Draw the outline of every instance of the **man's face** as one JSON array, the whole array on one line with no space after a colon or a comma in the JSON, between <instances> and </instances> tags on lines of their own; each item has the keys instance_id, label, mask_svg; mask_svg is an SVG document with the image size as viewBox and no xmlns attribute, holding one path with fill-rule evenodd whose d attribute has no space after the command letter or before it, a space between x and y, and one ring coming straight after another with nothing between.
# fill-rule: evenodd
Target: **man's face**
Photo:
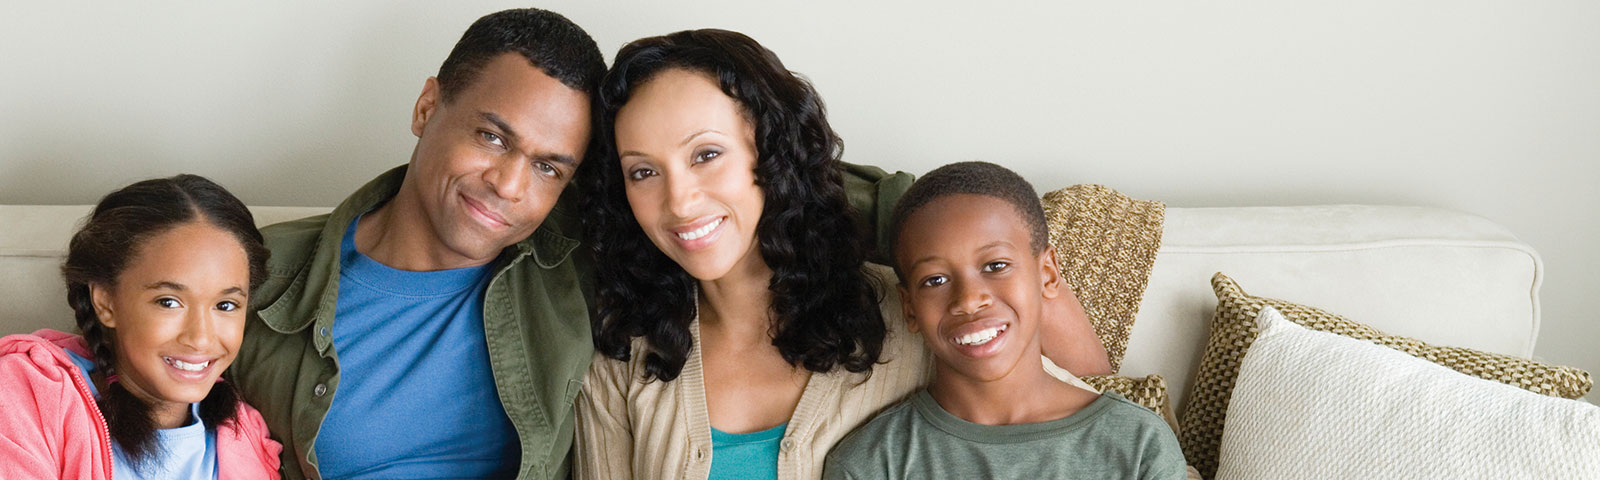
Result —
<instances>
[{"instance_id":1,"label":"man's face","mask_svg":"<svg viewBox=\"0 0 1600 480\"><path fill-rule=\"evenodd\" d=\"M589 96L544 73L519 54L504 53L488 62L471 83L448 102L441 98L438 80L429 78L414 112L412 130L419 138L401 194L420 209L433 245L426 262L443 268L485 264L494 259L502 249L528 237L542 223L583 158L589 135Z\"/></svg>"}]
</instances>

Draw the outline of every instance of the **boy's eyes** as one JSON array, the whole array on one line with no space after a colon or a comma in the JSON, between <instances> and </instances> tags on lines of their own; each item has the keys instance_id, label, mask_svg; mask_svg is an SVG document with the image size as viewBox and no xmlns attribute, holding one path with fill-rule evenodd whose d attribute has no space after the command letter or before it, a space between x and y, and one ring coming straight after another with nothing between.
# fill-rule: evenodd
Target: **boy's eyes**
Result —
<instances>
[{"instance_id":1,"label":"boy's eyes","mask_svg":"<svg viewBox=\"0 0 1600 480\"><path fill-rule=\"evenodd\" d=\"M940 275L936 275L925 278L920 284L924 287L934 287L941 286L947 283L948 281L947 277Z\"/></svg>"},{"instance_id":2,"label":"boy's eyes","mask_svg":"<svg viewBox=\"0 0 1600 480\"><path fill-rule=\"evenodd\" d=\"M994 261L988 263L983 266L982 270L987 273L991 273L1004 270L1010 266L1010 263L1006 261Z\"/></svg>"}]
</instances>

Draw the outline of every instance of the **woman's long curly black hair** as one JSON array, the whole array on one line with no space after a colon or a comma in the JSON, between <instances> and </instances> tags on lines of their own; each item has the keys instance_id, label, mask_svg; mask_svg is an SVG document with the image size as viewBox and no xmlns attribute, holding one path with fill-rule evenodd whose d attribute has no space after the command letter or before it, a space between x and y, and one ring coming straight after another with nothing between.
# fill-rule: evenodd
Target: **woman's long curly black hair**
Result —
<instances>
[{"instance_id":1,"label":"woman's long curly black hair","mask_svg":"<svg viewBox=\"0 0 1600 480\"><path fill-rule=\"evenodd\" d=\"M147 239L191 222L204 221L232 234L248 254L251 291L266 279L267 250L250 212L242 202L222 187L203 177L192 175L141 181L108 194L97 205L81 229L72 237L62 270L67 287L67 300L74 312L77 325L94 358L95 369L108 377L116 374L114 330L101 324L92 301L91 286L115 287L119 277L130 265ZM101 393L98 406L106 420L112 437L137 469L145 465L157 455L156 425L151 406L130 392L119 382L111 382ZM200 418L210 429L234 419L239 396L229 382L218 382L199 406Z\"/></svg>"},{"instance_id":2,"label":"woman's long curly black hair","mask_svg":"<svg viewBox=\"0 0 1600 480\"><path fill-rule=\"evenodd\" d=\"M754 124L757 155L755 177L766 202L755 232L762 257L773 272L769 287L772 294L773 343L788 363L821 373L840 366L852 372L868 372L880 357L886 330L878 305L881 285L862 271L868 249L856 227L841 177L842 142L828 124L822 100L810 83L786 69L776 55L741 33L708 28L640 39L621 48L596 97L596 154L585 164L583 174L585 231L597 260L598 314L593 320L596 349L613 359L629 360L633 338L642 336L647 343L645 379L673 380L680 374L692 345L691 325L696 309L695 280L648 239L637 222L626 198L613 127L619 110L628 102L631 92L665 70L680 69L708 75L741 107L743 116Z\"/></svg>"}]
</instances>

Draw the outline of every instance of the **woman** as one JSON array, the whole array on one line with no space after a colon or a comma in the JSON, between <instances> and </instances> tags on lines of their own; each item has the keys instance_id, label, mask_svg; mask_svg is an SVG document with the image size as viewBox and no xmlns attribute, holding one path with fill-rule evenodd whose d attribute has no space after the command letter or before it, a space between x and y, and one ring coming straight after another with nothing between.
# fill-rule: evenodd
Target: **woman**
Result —
<instances>
[{"instance_id":1,"label":"woman","mask_svg":"<svg viewBox=\"0 0 1600 480\"><path fill-rule=\"evenodd\" d=\"M281 446L270 438L259 413L242 402L229 383L220 381L241 343L250 291L266 277L265 264L268 253L250 212L228 191L201 176L183 175L139 182L105 196L72 239L63 269L70 304L81 336L49 330L0 338L0 438L0 469L10 478L81 478L88 479L193 478L250 479L277 478Z\"/></svg>"},{"instance_id":2,"label":"woman","mask_svg":"<svg viewBox=\"0 0 1600 480\"><path fill-rule=\"evenodd\" d=\"M577 402L578 431L575 473L581 478L817 478L828 449L851 430L926 382L931 370L919 337L906 332L892 289L893 278L887 267L863 267L868 250L855 226L841 175L841 142L828 125L821 100L811 85L787 70L774 54L742 34L719 30L696 30L638 40L623 47L597 93L597 161L585 164L586 212L592 213L585 230L597 256L598 305L595 335L598 354Z\"/></svg>"}]
</instances>

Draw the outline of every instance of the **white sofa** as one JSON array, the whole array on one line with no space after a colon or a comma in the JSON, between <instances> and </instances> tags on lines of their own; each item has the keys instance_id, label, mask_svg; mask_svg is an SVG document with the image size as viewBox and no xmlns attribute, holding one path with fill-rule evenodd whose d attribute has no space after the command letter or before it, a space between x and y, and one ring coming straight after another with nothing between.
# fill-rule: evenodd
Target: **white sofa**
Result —
<instances>
[{"instance_id":1,"label":"white sofa","mask_svg":"<svg viewBox=\"0 0 1600 480\"><path fill-rule=\"evenodd\" d=\"M1477 216L1431 208L1379 206L1305 206L1301 207L1167 208L1162 241L1119 374L1137 376L1155 373L1166 377L1176 412L1184 412L1185 393L1203 349L1216 302L1208 281L1214 272L1225 272L1252 294L1317 306L1392 333L1443 345L1461 346L1531 358L1539 326L1538 292L1542 268L1538 255L1504 228ZM69 237L90 206L0 206L0 299L0 334L22 333L45 327L69 330L73 327L58 269ZM262 225L327 212L328 208L284 207L253 207Z\"/></svg>"}]
</instances>

